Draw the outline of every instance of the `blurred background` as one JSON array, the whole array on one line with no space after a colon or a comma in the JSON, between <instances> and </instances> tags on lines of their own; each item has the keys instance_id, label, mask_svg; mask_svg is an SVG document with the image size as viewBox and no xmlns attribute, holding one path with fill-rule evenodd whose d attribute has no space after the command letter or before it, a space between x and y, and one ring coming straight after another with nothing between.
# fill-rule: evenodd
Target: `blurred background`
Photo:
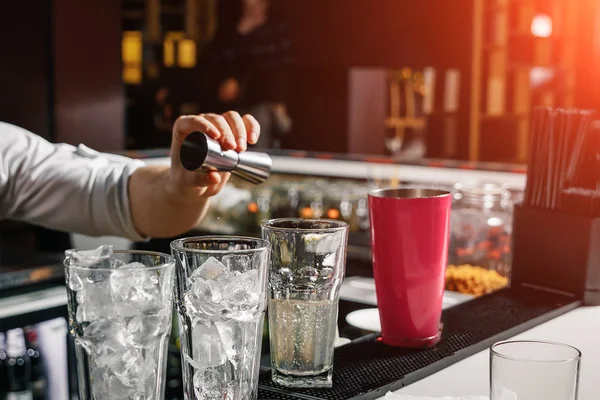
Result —
<instances>
[{"instance_id":1,"label":"blurred background","mask_svg":"<svg viewBox=\"0 0 600 400\"><path fill-rule=\"evenodd\" d=\"M23 127L54 142L81 143L98 150L165 162L171 137L171 126L179 114L234 110L255 115L264 129L258 147L274 156L274 175L258 188L234 179L219 196L204 222L188 235L209 233L257 235L262 218L294 216L341 219L351 224L347 285L342 290L339 327L343 337L358 337L370 329L346 323L346 317L356 310L374 306L367 197L369 189L387 186L418 185L451 190L454 196L446 289L458 296L478 296L508 285L510 274L513 205L522 199L532 110L536 105L600 109L600 0L87 0L39 0L32 2L5 0L0 6L0 119ZM25 326L23 337L38 369L30 381L44 388L36 398L63 398L77 386L70 368L70 379L50 376L67 370L69 351L64 342L66 306L61 252L70 247L89 248L103 244L168 252L170 239L138 243L111 237L96 238L51 231L12 221L0 221L0 332ZM170 365L171 387L168 398L178 398L180 391L176 328ZM52 360L54 368L41 367L43 359ZM0 334L0 368L3 342Z\"/></svg>"},{"instance_id":2,"label":"blurred background","mask_svg":"<svg viewBox=\"0 0 600 400\"><path fill-rule=\"evenodd\" d=\"M524 162L527 154L527 135L531 108L537 105L597 107L600 54L598 22L600 2L593 0L456 0L448 3L434 0L379 0L376 5L366 0L328 1L304 0L116 0L82 2L72 0L40 0L34 5L12 1L3 2L0 18L2 33L0 119L20 125L53 140L87 144L100 150L146 149L168 146L171 123L179 114L236 110L255 113L266 129L260 147L351 153L391 155L401 159L438 158L479 161Z\"/></svg>"}]
</instances>

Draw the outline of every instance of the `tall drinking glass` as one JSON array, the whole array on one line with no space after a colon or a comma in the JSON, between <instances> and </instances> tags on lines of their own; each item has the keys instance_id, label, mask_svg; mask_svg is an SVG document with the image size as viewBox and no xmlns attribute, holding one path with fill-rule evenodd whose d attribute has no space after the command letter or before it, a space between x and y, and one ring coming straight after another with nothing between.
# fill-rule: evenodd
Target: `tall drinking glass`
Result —
<instances>
[{"instance_id":1,"label":"tall drinking glass","mask_svg":"<svg viewBox=\"0 0 600 400\"><path fill-rule=\"evenodd\" d=\"M87 251L67 250L65 264L70 332L75 338L80 400L137 399L163 400L164 396L168 348L172 319L173 277L174 265L173 258L169 255L159 253L130 251L112 251L112 246L104 246L94 250Z\"/></svg>"},{"instance_id":2,"label":"tall drinking glass","mask_svg":"<svg viewBox=\"0 0 600 400\"><path fill-rule=\"evenodd\" d=\"M262 225L263 237L270 242L272 251L269 279L269 324L272 377L273 381L284 386L293 387L331 387L332 383L333 353L337 322L339 290L345 274L346 251L348 232L348 225L341 221L291 218L265 221Z\"/></svg>"},{"instance_id":3,"label":"tall drinking glass","mask_svg":"<svg viewBox=\"0 0 600 400\"><path fill-rule=\"evenodd\" d=\"M244 400L256 399L257 395L264 316L266 309L266 289L269 254L269 243L263 240L241 237L197 237L177 240L170 245L177 264L177 290L176 303L178 311L182 359L184 399L211 399Z\"/></svg>"},{"instance_id":4,"label":"tall drinking glass","mask_svg":"<svg viewBox=\"0 0 600 400\"><path fill-rule=\"evenodd\" d=\"M505 341L494 344L490 351L490 395L492 400L577 400L581 352L577 349L568 345L559 343L539 341Z\"/></svg>"}]
</instances>

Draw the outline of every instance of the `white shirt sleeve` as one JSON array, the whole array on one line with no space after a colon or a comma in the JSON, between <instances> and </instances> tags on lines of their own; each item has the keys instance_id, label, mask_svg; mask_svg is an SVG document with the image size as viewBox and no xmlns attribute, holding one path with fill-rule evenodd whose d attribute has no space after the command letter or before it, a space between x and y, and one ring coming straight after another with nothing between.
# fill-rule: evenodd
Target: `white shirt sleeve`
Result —
<instances>
[{"instance_id":1,"label":"white shirt sleeve","mask_svg":"<svg viewBox=\"0 0 600 400\"><path fill-rule=\"evenodd\" d=\"M144 240L134 228L128 196L128 180L132 173L145 163L120 156L101 154L82 145L76 147L64 144L53 144L26 130L0 121L0 219L11 219L20 220L58 230L81 233L94 236L105 235L121 236L134 240Z\"/></svg>"}]
</instances>

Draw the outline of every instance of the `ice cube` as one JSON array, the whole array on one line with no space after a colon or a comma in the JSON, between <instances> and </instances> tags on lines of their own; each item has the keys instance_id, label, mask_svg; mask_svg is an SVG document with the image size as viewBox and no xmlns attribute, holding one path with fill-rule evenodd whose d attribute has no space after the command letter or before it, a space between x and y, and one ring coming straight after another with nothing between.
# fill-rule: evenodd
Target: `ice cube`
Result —
<instances>
[{"instance_id":1,"label":"ice cube","mask_svg":"<svg viewBox=\"0 0 600 400\"><path fill-rule=\"evenodd\" d=\"M227 355L225 351L221 337L215 325L208 326L200 325L196 325L192 327L192 357L193 361L192 365L196 368L201 368L212 367L224 364L227 359Z\"/></svg>"},{"instance_id":2,"label":"ice cube","mask_svg":"<svg viewBox=\"0 0 600 400\"><path fill-rule=\"evenodd\" d=\"M237 310L248 310L255 307L260 303L261 297L259 283L258 270L250 270L241 274L232 276L228 281L225 290L225 299L228 307Z\"/></svg>"},{"instance_id":3,"label":"ice cube","mask_svg":"<svg viewBox=\"0 0 600 400\"><path fill-rule=\"evenodd\" d=\"M227 390L225 395L225 399L230 400L250 400L256 398L256 394L253 393L252 387L247 380L243 380L240 382L236 381L228 382L227 386Z\"/></svg>"},{"instance_id":4,"label":"ice cube","mask_svg":"<svg viewBox=\"0 0 600 400\"><path fill-rule=\"evenodd\" d=\"M232 255L227 255L222 258L222 263L226 266L229 271L245 272L252 269L252 259L250 255L242 255L234 254Z\"/></svg>"},{"instance_id":5,"label":"ice cube","mask_svg":"<svg viewBox=\"0 0 600 400\"><path fill-rule=\"evenodd\" d=\"M210 367L196 371L193 377L193 382L196 399L217 400L221 400L225 397L223 395L227 388L227 380L225 376L223 376L223 371L220 369Z\"/></svg>"},{"instance_id":6,"label":"ice cube","mask_svg":"<svg viewBox=\"0 0 600 400\"><path fill-rule=\"evenodd\" d=\"M155 312L161 309L162 305L162 298L155 271L145 269L143 264L139 263L131 263L112 272L110 276L110 286L115 307L118 314L123 317L128 317L146 313Z\"/></svg>"},{"instance_id":7,"label":"ice cube","mask_svg":"<svg viewBox=\"0 0 600 400\"><path fill-rule=\"evenodd\" d=\"M67 268L67 283L69 288L73 291L78 291L84 288L83 283L81 277L80 278L78 269L74 268Z\"/></svg>"},{"instance_id":8,"label":"ice cube","mask_svg":"<svg viewBox=\"0 0 600 400\"><path fill-rule=\"evenodd\" d=\"M199 318L205 319L220 314L224 307L222 303L222 299L224 288L224 282L218 281L206 281L203 279L198 277L192 281L189 289L184 296L184 303L192 319Z\"/></svg>"},{"instance_id":9,"label":"ice cube","mask_svg":"<svg viewBox=\"0 0 600 400\"><path fill-rule=\"evenodd\" d=\"M127 380L127 383L123 382L122 378L116 375L113 369L113 373L109 374L107 385L108 392L111 397L109 399L129 399L136 391L136 385L132 384L130 380Z\"/></svg>"},{"instance_id":10,"label":"ice cube","mask_svg":"<svg viewBox=\"0 0 600 400\"><path fill-rule=\"evenodd\" d=\"M84 340L88 343L96 365L103 367L113 365L130 346L130 337L124 326L120 321L108 320L101 320L91 324L84 328Z\"/></svg>"},{"instance_id":11,"label":"ice cube","mask_svg":"<svg viewBox=\"0 0 600 400\"><path fill-rule=\"evenodd\" d=\"M100 263L105 260L109 258L113 253L113 245L103 245L93 250L68 250L65 252L67 265L72 265L79 266L83 267L90 266Z\"/></svg>"},{"instance_id":12,"label":"ice cube","mask_svg":"<svg viewBox=\"0 0 600 400\"><path fill-rule=\"evenodd\" d=\"M127 351L127 346L123 345L123 343L115 338L111 338L103 342L96 344L92 349L92 353L94 356L94 361L97 366L105 367L109 367L116 364L125 351Z\"/></svg>"},{"instance_id":13,"label":"ice cube","mask_svg":"<svg viewBox=\"0 0 600 400\"><path fill-rule=\"evenodd\" d=\"M220 336L225 351L229 360L232 364L235 371L241 363L241 365L252 365L258 350L257 338L259 325L257 320L251 321L239 321L231 319L216 322L216 326Z\"/></svg>"},{"instance_id":14,"label":"ice cube","mask_svg":"<svg viewBox=\"0 0 600 400\"><path fill-rule=\"evenodd\" d=\"M226 388L226 392L224 396L225 399L230 400L239 399L243 400L247 399L251 399L251 397L246 397L241 393L240 388L238 382L234 381L230 382L228 382Z\"/></svg>"},{"instance_id":15,"label":"ice cube","mask_svg":"<svg viewBox=\"0 0 600 400\"><path fill-rule=\"evenodd\" d=\"M120 380L122 384L130 387L143 385L145 377L144 372L145 365L142 353L138 348L131 347L117 357L113 361L108 367L115 376Z\"/></svg>"},{"instance_id":16,"label":"ice cube","mask_svg":"<svg viewBox=\"0 0 600 400\"><path fill-rule=\"evenodd\" d=\"M243 333L239 328L240 321L232 320L223 320L215 323L216 326L219 333L221 342L229 360L233 365L234 369L237 369L242 357L241 353L243 344L243 337L239 336Z\"/></svg>"},{"instance_id":17,"label":"ice cube","mask_svg":"<svg viewBox=\"0 0 600 400\"><path fill-rule=\"evenodd\" d=\"M132 344L139 346L146 346L155 341L159 335L162 335L168 332L170 328L170 321L168 315L142 315L131 318L127 325L127 329L130 334Z\"/></svg>"},{"instance_id":18,"label":"ice cube","mask_svg":"<svg viewBox=\"0 0 600 400\"><path fill-rule=\"evenodd\" d=\"M89 267L85 272L80 274L86 277L85 282L88 283L99 284L107 281L110 275L110 271L104 268L98 269L100 268Z\"/></svg>"},{"instance_id":19,"label":"ice cube","mask_svg":"<svg viewBox=\"0 0 600 400\"><path fill-rule=\"evenodd\" d=\"M147 351L145 355L144 364L144 373L145 381L144 385L145 389L145 393L151 394L156 393L161 389L157 387L157 369L159 366L152 352Z\"/></svg>"},{"instance_id":20,"label":"ice cube","mask_svg":"<svg viewBox=\"0 0 600 400\"><path fill-rule=\"evenodd\" d=\"M95 284L87 283L84 284L84 288L78 292L76 297L78 304L76 315L77 322L94 321L111 317L114 309L111 301L109 287L106 281Z\"/></svg>"},{"instance_id":21,"label":"ice cube","mask_svg":"<svg viewBox=\"0 0 600 400\"><path fill-rule=\"evenodd\" d=\"M109 339L114 338L126 345L126 336L124 333L124 326L120 321L116 320L103 319L103 320L96 321L83 328L84 332L84 338L91 341L95 344L103 342Z\"/></svg>"},{"instance_id":22,"label":"ice cube","mask_svg":"<svg viewBox=\"0 0 600 400\"><path fill-rule=\"evenodd\" d=\"M244 344L243 329L240 329L241 322L232 319L217 322L216 325L219 332L221 342L229 360L235 369L237 369L243 357L242 352Z\"/></svg>"},{"instance_id":23,"label":"ice cube","mask_svg":"<svg viewBox=\"0 0 600 400\"><path fill-rule=\"evenodd\" d=\"M201 266L194 270L189 279L194 280L200 278L203 280L213 280L219 278L221 275L229 273L227 266L222 263L214 257L209 257Z\"/></svg>"},{"instance_id":24,"label":"ice cube","mask_svg":"<svg viewBox=\"0 0 600 400\"><path fill-rule=\"evenodd\" d=\"M107 382L108 380L108 374L107 370L103 367L96 367L91 370L90 374L91 390L95 399L109 399L108 394Z\"/></svg>"},{"instance_id":25,"label":"ice cube","mask_svg":"<svg viewBox=\"0 0 600 400\"><path fill-rule=\"evenodd\" d=\"M86 298L85 291L81 291L76 294L76 299L78 304L84 304L86 300Z\"/></svg>"}]
</instances>

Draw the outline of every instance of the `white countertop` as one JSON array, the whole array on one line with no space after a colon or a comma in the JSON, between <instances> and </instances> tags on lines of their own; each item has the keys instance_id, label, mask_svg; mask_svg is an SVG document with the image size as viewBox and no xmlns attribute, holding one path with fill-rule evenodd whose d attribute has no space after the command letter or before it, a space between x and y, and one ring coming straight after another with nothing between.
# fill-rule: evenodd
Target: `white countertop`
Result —
<instances>
[{"instance_id":1,"label":"white countertop","mask_svg":"<svg viewBox=\"0 0 600 400\"><path fill-rule=\"evenodd\" d=\"M600 386L598 382L600 367L600 307L582 307L549 321L514 337L518 339L543 340L567 343L579 349L582 353L582 361L580 377L579 400L596 400L600 398ZM411 395L440 397L444 396L489 395L489 352L486 350L474 355L439 372L397 391L397 393Z\"/></svg>"}]
</instances>

